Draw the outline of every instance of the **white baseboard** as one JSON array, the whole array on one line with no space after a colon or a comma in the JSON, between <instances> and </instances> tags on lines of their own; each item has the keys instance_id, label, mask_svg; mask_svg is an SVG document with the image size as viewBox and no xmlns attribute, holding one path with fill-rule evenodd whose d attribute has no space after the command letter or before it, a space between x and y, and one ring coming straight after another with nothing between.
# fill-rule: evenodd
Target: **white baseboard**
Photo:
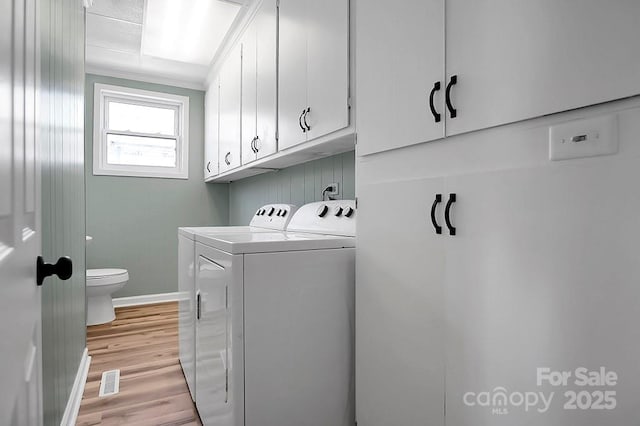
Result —
<instances>
[{"instance_id":1,"label":"white baseboard","mask_svg":"<svg viewBox=\"0 0 640 426\"><path fill-rule=\"evenodd\" d=\"M113 303L114 307L124 307L160 303L167 302L180 301L180 292L174 292L172 293L166 293L145 295L125 297L115 298L113 299Z\"/></svg>"},{"instance_id":2,"label":"white baseboard","mask_svg":"<svg viewBox=\"0 0 640 426\"><path fill-rule=\"evenodd\" d=\"M88 354L87 348L85 348L81 359L70 395L61 421L61 426L71 426L75 425L80 407L89 370L91 358Z\"/></svg>"}]
</instances>

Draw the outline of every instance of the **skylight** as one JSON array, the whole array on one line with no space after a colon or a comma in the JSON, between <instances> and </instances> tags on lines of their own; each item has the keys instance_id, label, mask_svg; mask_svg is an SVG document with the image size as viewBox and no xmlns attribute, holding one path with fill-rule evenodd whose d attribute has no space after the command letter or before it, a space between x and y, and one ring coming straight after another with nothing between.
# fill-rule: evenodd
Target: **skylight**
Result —
<instances>
[{"instance_id":1,"label":"skylight","mask_svg":"<svg viewBox=\"0 0 640 426\"><path fill-rule=\"evenodd\" d=\"M142 54L171 60L203 65L209 65L240 9L240 5L231 2L218 0L147 0L146 5L142 35Z\"/></svg>"}]
</instances>

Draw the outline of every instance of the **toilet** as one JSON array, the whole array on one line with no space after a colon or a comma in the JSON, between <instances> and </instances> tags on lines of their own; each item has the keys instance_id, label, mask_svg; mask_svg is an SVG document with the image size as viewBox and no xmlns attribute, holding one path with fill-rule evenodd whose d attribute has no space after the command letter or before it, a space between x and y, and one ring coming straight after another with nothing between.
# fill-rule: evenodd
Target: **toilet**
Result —
<instances>
[{"instance_id":1,"label":"toilet","mask_svg":"<svg viewBox=\"0 0 640 426\"><path fill-rule=\"evenodd\" d=\"M87 269L86 274L87 312L87 325L94 325L107 323L115 320L115 313L112 298L112 294L116 291L124 287L129 278L127 269L110 269Z\"/></svg>"}]
</instances>

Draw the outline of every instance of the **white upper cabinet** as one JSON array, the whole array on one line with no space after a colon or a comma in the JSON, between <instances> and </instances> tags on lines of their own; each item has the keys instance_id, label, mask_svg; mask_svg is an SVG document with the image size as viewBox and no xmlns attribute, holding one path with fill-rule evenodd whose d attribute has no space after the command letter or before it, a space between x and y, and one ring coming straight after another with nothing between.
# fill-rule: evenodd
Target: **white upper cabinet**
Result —
<instances>
[{"instance_id":1,"label":"white upper cabinet","mask_svg":"<svg viewBox=\"0 0 640 426\"><path fill-rule=\"evenodd\" d=\"M320 2L311 0L281 0L279 8L279 149L285 149L347 127L349 123L349 4L348 0L328 0Z\"/></svg>"},{"instance_id":2,"label":"white upper cabinet","mask_svg":"<svg viewBox=\"0 0 640 426\"><path fill-rule=\"evenodd\" d=\"M241 41L242 47L242 91L241 108L242 116L241 120L242 134L241 152L243 165L256 160L256 154L254 146L256 135L256 104L257 82L256 43L256 34L255 27L252 23L247 29L244 34Z\"/></svg>"},{"instance_id":3,"label":"white upper cabinet","mask_svg":"<svg viewBox=\"0 0 640 426\"><path fill-rule=\"evenodd\" d=\"M478 2L473 0L446 0L446 71L448 76L457 75L458 82L451 92L452 105L458 109L457 118L447 121L447 136L626 97L640 93L640 9L640 2L636 0L495 0Z\"/></svg>"},{"instance_id":4,"label":"white upper cabinet","mask_svg":"<svg viewBox=\"0 0 640 426\"><path fill-rule=\"evenodd\" d=\"M277 57L276 53L277 35L277 10L275 0L267 0L261 4L252 22L244 34L242 41L242 165L258 159L277 152L276 128L277 116L276 108L277 104Z\"/></svg>"},{"instance_id":5,"label":"white upper cabinet","mask_svg":"<svg viewBox=\"0 0 640 426\"><path fill-rule=\"evenodd\" d=\"M388 1L374 0L358 1L356 9L355 29L356 39L356 95L358 110L356 115L358 138L358 154L363 155L442 138L444 134L445 113L444 108L444 0L405 0L391 5Z\"/></svg>"},{"instance_id":6,"label":"white upper cabinet","mask_svg":"<svg viewBox=\"0 0 640 426\"><path fill-rule=\"evenodd\" d=\"M220 73L219 116L219 172L222 173L240 166L241 162L241 58L241 44L238 44L230 53L222 66Z\"/></svg>"},{"instance_id":7,"label":"white upper cabinet","mask_svg":"<svg viewBox=\"0 0 640 426\"><path fill-rule=\"evenodd\" d=\"M218 164L219 108L219 83L217 77L212 84L207 89L205 96L205 115L204 130L205 134L204 149L204 178L206 179L218 174Z\"/></svg>"},{"instance_id":8,"label":"white upper cabinet","mask_svg":"<svg viewBox=\"0 0 640 426\"><path fill-rule=\"evenodd\" d=\"M505 124L640 94L640 43L633 42L640 39L640 2L635 0L493 0L480 2L471 0L404 0L399 4L381 0L360 0L355 9L358 155L365 155L433 140L443 137Z\"/></svg>"}]
</instances>

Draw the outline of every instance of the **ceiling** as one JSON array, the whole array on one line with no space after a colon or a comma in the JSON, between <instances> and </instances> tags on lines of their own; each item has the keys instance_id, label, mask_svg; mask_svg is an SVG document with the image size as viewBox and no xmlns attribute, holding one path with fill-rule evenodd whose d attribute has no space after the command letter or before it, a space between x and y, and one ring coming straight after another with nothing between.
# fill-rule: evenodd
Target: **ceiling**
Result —
<instances>
[{"instance_id":1,"label":"ceiling","mask_svg":"<svg viewBox=\"0 0 640 426\"><path fill-rule=\"evenodd\" d=\"M165 58L143 54L143 34L148 38L150 33L147 29L157 28L162 25L159 21L158 13L150 14L145 21L146 2L154 1L167 3L174 7L178 4L182 9L203 1L189 0L94 0L92 5L87 8L86 23L86 72L142 80L159 83L202 89L209 71L209 63L200 56L199 61L187 62L169 59L173 52L168 51ZM244 9L237 7L239 0L206 0L225 5L234 4L239 11L232 22L226 25L233 30L239 20ZM219 45L206 52L214 60L219 49ZM201 38L196 34L188 35L184 36L195 38L192 43L197 43ZM224 37L228 31L226 26L223 34L218 29L218 37ZM201 46L212 46L209 39L207 44ZM176 59L185 60L181 56ZM187 1L194 3L181 3Z\"/></svg>"}]
</instances>

